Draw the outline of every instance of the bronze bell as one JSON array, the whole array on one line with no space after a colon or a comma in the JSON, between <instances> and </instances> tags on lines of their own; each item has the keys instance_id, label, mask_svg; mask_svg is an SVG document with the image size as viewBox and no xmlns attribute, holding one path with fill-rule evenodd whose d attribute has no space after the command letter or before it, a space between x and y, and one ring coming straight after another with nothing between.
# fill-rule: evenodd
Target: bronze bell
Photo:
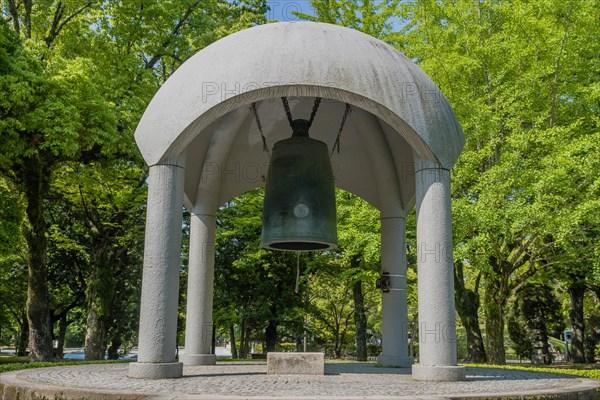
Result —
<instances>
[{"instance_id":1,"label":"bronze bell","mask_svg":"<svg viewBox=\"0 0 600 400\"><path fill-rule=\"evenodd\" d=\"M293 121L293 137L275 143L268 171L263 210L262 248L274 250L297 251L325 250L337 247L335 188L333 175L326 144L320 141L310 138L308 134L309 124L307 120L299 119Z\"/></svg>"}]
</instances>

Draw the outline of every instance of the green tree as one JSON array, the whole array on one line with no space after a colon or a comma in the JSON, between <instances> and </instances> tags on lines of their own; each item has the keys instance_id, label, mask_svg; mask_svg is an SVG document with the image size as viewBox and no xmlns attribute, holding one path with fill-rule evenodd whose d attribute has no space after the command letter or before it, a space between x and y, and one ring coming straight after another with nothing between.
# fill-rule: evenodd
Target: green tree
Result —
<instances>
[{"instance_id":1,"label":"green tree","mask_svg":"<svg viewBox=\"0 0 600 400\"><path fill-rule=\"evenodd\" d=\"M337 192L339 240L340 249L337 253L338 261L345 269L343 276L351 281L354 306L354 318L356 333L357 360L363 361L367 359L367 316L365 310L363 288L365 284L373 288L380 269L380 224L378 212L364 201L342 191ZM393 25L399 21L399 0L372 1L368 0L311 0L311 5L314 10L314 15L295 13L298 17L305 20L330 23L352 28L378 38L392 45L398 45L400 38Z\"/></svg>"},{"instance_id":2,"label":"green tree","mask_svg":"<svg viewBox=\"0 0 600 400\"><path fill-rule=\"evenodd\" d=\"M581 99L579 106L569 112L573 114L580 113L570 125L553 128L539 137L539 144L552 149L540 160L543 168L535 185L536 199L535 213L543 218L546 222L541 229L541 234L545 235L546 243L554 243L543 255L553 263L550 276L564 282L570 298L569 320L573 331L571 356L574 362L580 363L585 362L584 345L585 320L584 299L586 291L597 293L600 271L598 252L600 245L600 232L598 228L600 172L600 150L597 112L591 104L597 103L599 97L588 86L572 83L573 95ZM582 74L589 71L582 71L577 74ZM600 76L597 70L594 76ZM563 140L557 141L557 136Z\"/></svg>"},{"instance_id":3,"label":"green tree","mask_svg":"<svg viewBox=\"0 0 600 400\"><path fill-rule=\"evenodd\" d=\"M230 328L235 325L240 326L241 344L238 355L244 359L248 352L247 343L254 331L258 331L258 336L265 339L267 351L274 351L279 338L278 329L282 325L292 332L294 337L300 337L302 315L300 311L304 304L303 292L296 293L297 262L295 254L263 250L260 246L261 218L263 191L257 190L245 193L221 207L217 215L217 242L215 258L215 320Z\"/></svg>"},{"instance_id":4,"label":"green tree","mask_svg":"<svg viewBox=\"0 0 600 400\"><path fill-rule=\"evenodd\" d=\"M132 131L146 104L162 82L186 59L203 47L224 35L264 20L264 1L223 2L175 1L124 2L119 0L82 2L45 0L40 2L5 0L1 5L2 14L11 23L14 34L3 35L2 49L10 62L5 63L7 74L2 76L3 97L0 111L2 134L0 145L12 150L2 155L0 168L2 175L15 183L15 187L23 193L26 205L29 278L28 316L31 327L31 359L47 359L51 357L52 324L49 306L47 254L48 246L46 204L54 173L66 163L77 163L81 169L93 162L111 162L122 157L139 165L140 160L133 145ZM98 278L88 282L89 335L98 348L90 353L97 357L100 353L102 328L94 325L102 320L93 316L100 307L98 301L107 303L97 297L95 288L103 284L103 273L89 274ZM90 269L103 272L99 264L109 265L101 249L112 233L108 228L101 240L96 240ZM17 35L27 42L26 48L18 44ZM110 221L98 221L105 227L116 222Z\"/></svg>"},{"instance_id":5,"label":"green tree","mask_svg":"<svg viewBox=\"0 0 600 400\"><path fill-rule=\"evenodd\" d=\"M369 292L375 292L375 281L379 275L380 263L381 242L379 212L365 201L347 192L338 189L336 194L339 246L335 256L337 261L344 270L339 279L347 279L352 286L352 294L354 306L354 319L356 335L356 353L358 361L367 361L367 340L368 320L366 312L364 286L370 287Z\"/></svg>"},{"instance_id":6,"label":"green tree","mask_svg":"<svg viewBox=\"0 0 600 400\"><path fill-rule=\"evenodd\" d=\"M552 359L549 349L548 340L548 329L554 325L560 323L560 306L550 287L546 284L532 283L526 283L519 288L515 293L515 302L513 306L514 324L519 324L524 325L525 329L518 330L518 334L522 335L525 334L529 346L532 350L528 352L521 350L522 353L531 355L532 363L541 364L547 364L551 363ZM511 336L512 339L519 343L521 338ZM509 333L517 331L509 329Z\"/></svg>"},{"instance_id":7,"label":"green tree","mask_svg":"<svg viewBox=\"0 0 600 400\"><path fill-rule=\"evenodd\" d=\"M356 334L351 323L355 310L353 306L353 283L348 279L340 279L340 275L345 271L336 262L327 263L320 262L318 272L310 277L308 284L310 288L310 302L307 322L309 331L317 336L321 342L331 349L331 355L336 358L340 358L345 355L345 350Z\"/></svg>"},{"instance_id":8,"label":"green tree","mask_svg":"<svg viewBox=\"0 0 600 400\"><path fill-rule=\"evenodd\" d=\"M0 178L0 300L0 341L2 345L14 344L18 356L25 356L28 338L28 323L25 305L27 294L26 278L27 274L26 253L25 247L20 233L24 213L19 196L12 191L5 181Z\"/></svg>"},{"instance_id":9,"label":"green tree","mask_svg":"<svg viewBox=\"0 0 600 400\"><path fill-rule=\"evenodd\" d=\"M103 164L98 163L65 165L54 174L53 192L57 200L53 209L50 229L52 242L49 264L54 282L64 282L54 294L53 299L64 298L62 310L54 319L61 321L59 330L64 333L68 311L76 306L85 306L87 317L85 343L86 359L103 359L109 340L111 357L115 357L124 336L130 336L128 330L137 319L137 306L141 273L141 260L146 188L146 174L144 169L130 161L113 160Z\"/></svg>"},{"instance_id":10,"label":"green tree","mask_svg":"<svg viewBox=\"0 0 600 400\"><path fill-rule=\"evenodd\" d=\"M39 60L48 58L45 49L37 58L20 45L7 49L14 61L2 81L3 100L0 110L2 136L0 140L2 147L9 150L3 154L0 165L1 173L24 195L26 222L24 229L28 252L28 292L27 309L30 331L30 352L32 360L44 360L52 358L51 349L52 326L50 322L47 274L47 224L45 214L44 198L48 196L52 172L62 161L87 159L97 152L98 147L113 130L114 118L110 103L103 98L101 88L89 78L93 75L93 66L80 60L69 63L59 57L51 64ZM50 28L44 41L48 49L54 44L58 34ZM27 34L33 35L31 30L28 24Z\"/></svg>"},{"instance_id":11,"label":"green tree","mask_svg":"<svg viewBox=\"0 0 600 400\"><path fill-rule=\"evenodd\" d=\"M569 219L557 219L557 214L538 212L548 204L538 183L557 177L557 170L541 160L554 160L565 142L576 143L597 131L597 102L592 101L597 72L592 56L576 50L589 42L591 54L598 51L596 46L598 6L589 1L574 7L572 2L501 3L441 2L424 0L402 5L402 14L407 24L402 28L404 44L400 47L432 77L449 99L460 120L467 137L465 149L453 171L453 201L456 245L461 267L457 281L467 282L469 290L482 289L485 313L488 360L493 363L505 363L503 335L507 301L514 290L540 270L554 266L557 260L548 255L560 243L549 228L559 226ZM583 204L597 210L591 196L568 205L572 211ZM560 182L567 187L577 187L578 176ZM470 312L469 319L474 320L477 316L473 308L463 309L461 313ZM596 175L590 168L585 175L593 182ZM572 130L579 122L587 121L584 129Z\"/></svg>"},{"instance_id":12,"label":"green tree","mask_svg":"<svg viewBox=\"0 0 600 400\"><path fill-rule=\"evenodd\" d=\"M322 22L339 25L355 29L385 41L390 44L394 45L398 44L399 36L393 24L399 22L400 0L385 0L381 1L365 0L309 0L314 11L314 15L294 12L294 14L300 18L309 21Z\"/></svg>"}]
</instances>

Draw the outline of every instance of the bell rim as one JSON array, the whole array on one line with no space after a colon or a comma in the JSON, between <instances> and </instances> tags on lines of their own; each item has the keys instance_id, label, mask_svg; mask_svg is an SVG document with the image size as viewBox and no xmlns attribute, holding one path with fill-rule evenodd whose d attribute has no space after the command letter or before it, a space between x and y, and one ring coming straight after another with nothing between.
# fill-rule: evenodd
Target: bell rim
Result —
<instances>
[{"instance_id":1,"label":"bell rim","mask_svg":"<svg viewBox=\"0 0 600 400\"><path fill-rule=\"evenodd\" d=\"M264 249L276 251L300 252L303 251L321 251L334 250L338 248L337 240L331 242L327 242L322 240L316 240L304 239L292 240L286 239L288 240L270 240L265 242L261 242L261 247ZM327 247L316 249L288 249L272 247L273 244L282 243L290 243L293 242L297 242L319 244L326 245Z\"/></svg>"}]
</instances>

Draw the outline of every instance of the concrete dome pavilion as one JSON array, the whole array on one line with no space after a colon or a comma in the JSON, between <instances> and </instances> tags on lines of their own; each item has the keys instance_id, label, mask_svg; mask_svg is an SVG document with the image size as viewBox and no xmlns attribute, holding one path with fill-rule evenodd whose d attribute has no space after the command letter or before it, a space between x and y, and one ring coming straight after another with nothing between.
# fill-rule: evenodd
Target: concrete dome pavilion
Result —
<instances>
[{"instance_id":1,"label":"concrete dome pavilion","mask_svg":"<svg viewBox=\"0 0 600 400\"><path fill-rule=\"evenodd\" d=\"M183 64L154 96L137 128L135 139L150 169L138 355L138 362L130 365L129 376L143 378L173 378L182 376L182 363L176 362L176 341L182 213L183 204L191 213L189 272L184 365L203 365L216 363L211 353L215 219L218 206L242 193L263 185L269 161L250 105L255 102L268 146L291 135L280 97L288 97L293 118L309 118L315 96L323 99L309 134L332 147L347 103L353 108L341 137L341 152L332 155L336 186L364 198L381 212L381 268L391 276L391 290L383 295L383 350L377 361L382 365L411 367L414 380L464 380L464 368L457 366L453 277L450 184L449 170L457 160L464 144L464 136L450 105L433 82L414 63L387 44L355 30L322 23L269 23L233 34L205 48ZM420 364L408 357L406 275L405 215L416 203L417 211L418 275Z\"/></svg>"}]
</instances>

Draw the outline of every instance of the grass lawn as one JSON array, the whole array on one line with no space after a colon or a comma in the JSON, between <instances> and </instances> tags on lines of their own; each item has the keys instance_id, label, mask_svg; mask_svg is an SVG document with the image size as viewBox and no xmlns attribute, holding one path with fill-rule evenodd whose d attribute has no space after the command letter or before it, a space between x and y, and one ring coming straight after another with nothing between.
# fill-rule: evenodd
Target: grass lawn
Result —
<instances>
[{"instance_id":1,"label":"grass lawn","mask_svg":"<svg viewBox=\"0 0 600 400\"><path fill-rule=\"evenodd\" d=\"M560 364L545 366L538 366L529 364L507 365L469 364L462 364L468 367L485 368L494 368L518 370L542 372L557 373L580 376L598 380L600 380L600 364ZM110 360L88 361L72 361L66 360L47 362L29 362L27 357L4 356L0 356L0 373L23 369L59 366L94 364L121 363L127 363L132 360ZM266 360L246 359L220 359L217 361L234 362L263 362ZM356 361L346 360L330 360L330 362L346 362L351 363Z\"/></svg>"},{"instance_id":2,"label":"grass lawn","mask_svg":"<svg viewBox=\"0 0 600 400\"><path fill-rule=\"evenodd\" d=\"M129 360L109 360L87 361L77 361L65 360L45 362L30 362L28 357L0 356L0 373L23 369L59 366L93 364L122 363L132 362Z\"/></svg>"},{"instance_id":3,"label":"grass lawn","mask_svg":"<svg viewBox=\"0 0 600 400\"><path fill-rule=\"evenodd\" d=\"M559 364L543 366L529 364L507 365L470 364L462 364L468 367L487 368L494 368L529 371L555 373L580 376L593 379L600 380L600 364Z\"/></svg>"},{"instance_id":4,"label":"grass lawn","mask_svg":"<svg viewBox=\"0 0 600 400\"><path fill-rule=\"evenodd\" d=\"M533 365L529 363L518 364L502 365L498 366L485 364L461 364L471 367L508 369L543 372L557 373L580 376L600 380L600 364L557 364L545 366ZM466 334L464 328L460 327L457 331L457 342L459 359L466 357ZM518 360L512 348L513 343L508 336L507 330L505 331L504 340L505 338L506 356L507 361L516 361ZM564 351L564 343L552 337L548 340L561 355ZM482 334L485 341L485 329L482 327Z\"/></svg>"},{"instance_id":5,"label":"grass lawn","mask_svg":"<svg viewBox=\"0 0 600 400\"><path fill-rule=\"evenodd\" d=\"M465 358L467 353L466 332L463 326L459 326L457 329L457 342L458 356L459 360ZM514 350L514 344L510 338L506 329L505 328L504 336L505 352L507 361L520 361ZM561 355L564 353L564 342L553 337L549 337L549 342L557 352ZM485 327L481 327L482 336L485 342L486 332Z\"/></svg>"}]
</instances>

